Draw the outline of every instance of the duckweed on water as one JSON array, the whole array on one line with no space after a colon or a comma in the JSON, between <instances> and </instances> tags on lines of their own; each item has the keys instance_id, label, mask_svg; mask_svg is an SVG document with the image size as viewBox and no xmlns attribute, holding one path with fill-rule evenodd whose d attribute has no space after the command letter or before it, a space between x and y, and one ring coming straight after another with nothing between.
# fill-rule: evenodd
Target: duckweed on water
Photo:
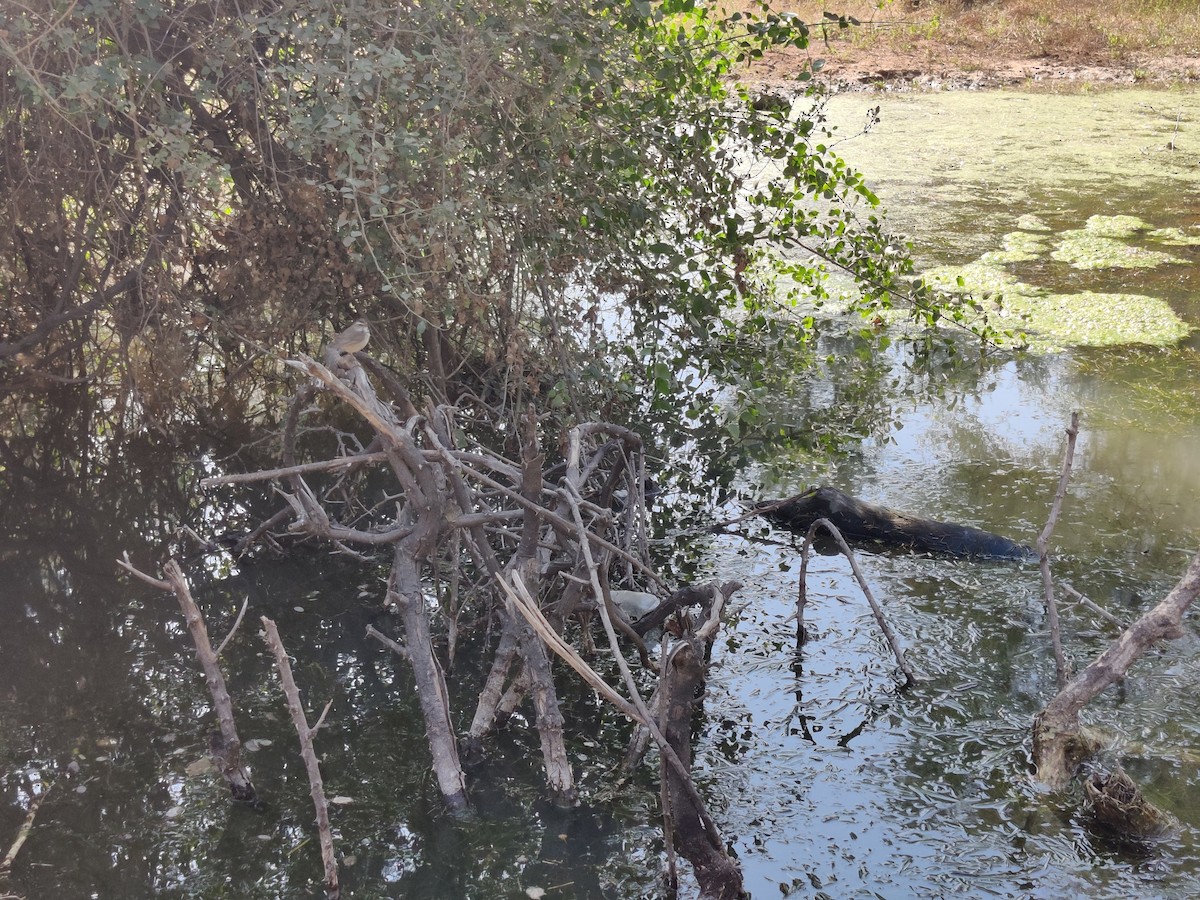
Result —
<instances>
[{"instance_id":1,"label":"duckweed on water","mask_svg":"<svg viewBox=\"0 0 1200 900\"><path fill-rule=\"evenodd\" d=\"M1055 294L1040 298L1015 296L1009 306L1014 314L1028 315L1029 326L1037 328L1037 343L1085 346L1114 346L1133 343L1165 346L1173 344L1187 336L1189 328L1163 300L1142 295L1118 293L1099 293L1086 291L1072 294Z\"/></svg>"},{"instance_id":2,"label":"duckweed on water","mask_svg":"<svg viewBox=\"0 0 1200 900\"><path fill-rule=\"evenodd\" d=\"M1003 236L1002 240L1004 249L999 251L991 251L981 256L980 261L987 265L996 265L1007 263L1031 261L1038 258L1046 250L1045 237L1025 231L1013 231Z\"/></svg>"},{"instance_id":3,"label":"duckweed on water","mask_svg":"<svg viewBox=\"0 0 1200 900\"><path fill-rule=\"evenodd\" d=\"M1117 239L1097 235L1085 229L1065 231L1060 235L1058 247L1051 254L1052 259L1067 263L1078 269L1127 268L1153 268L1163 264L1184 262L1184 260L1161 251L1138 247Z\"/></svg>"},{"instance_id":4,"label":"duckweed on water","mask_svg":"<svg viewBox=\"0 0 1200 900\"><path fill-rule=\"evenodd\" d=\"M1148 231L1151 226L1143 220L1137 217L1129 215L1093 215L1086 221L1084 230L1096 236L1118 239L1128 239L1143 231Z\"/></svg>"},{"instance_id":5,"label":"duckweed on water","mask_svg":"<svg viewBox=\"0 0 1200 900\"><path fill-rule=\"evenodd\" d=\"M1037 216L1032 214L1026 214L1019 217L1017 221L1017 227L1025 231L1038 232L1050 232L1052 229L1047 223Z\"/></svg>"},{"instance_id":6,"label":"duckweed on water","mask_svg":"<svg viewBox=\"0 0 1200 900\"><path fill-rule=\"evenodd\" d=\"M982 312L992 324L1022 329L1031 349L1050 352L1068 346L1106 347L1126 344L1171 345L1186 337L1190 329L1165 300L1139 294L1094 292L1056 293L1022 282L1003 265L1036 260L1044 252L1047 235L1028 233L1042 221L1032 214L1017 221L1025 230L1011 232L1003 237L1004 249L985 253L977 260L964 266L941 266L924 273L928 283L951 292L969 292L985 302ZM1141 235L1165 244L1192 245L1200 240L1177 228L1152 230L1150 225L1137 217L1092 215L1083 228L1062 232L1050 257L1079 268L1148 267L1185 261L1169 254L1128 243L1128 239Z\"/></svg>"},{"instance_id":7,"label":"duckweed on water","mask_svg":"<svg viewBox=\"0 0 1200 900\"><path fill-rule=\"evenodd\" d=\"M1163 300L1138 294L1085 292L1066 294L1053 294L1023 282L997 265L982 259L962 267L940 267L925 273L927 281L945 290L969 292L977 296L1001 295L1002 301L984 303L991 324L1023 330L1031 350L1049 352L1072 346L1102 347L1135 344L1166 346L1174 344L1188 335L1189 328Z\"/></svg>"},{"instance_id":8,"label":"duckweed on water","mask_svg":"<svg viewBox=\"0 0 1200 900\"><path fill-rule=\"evenodd\" d=\"M1068 263L1078 269L1125 268L1152 268L1162 264L1185 263L1183 259L1164 252L1130 244L1128 240L1144 232L1150 232L1149 237L1155 240L1155 235L1169 230L1151 231L1151 225L1136 217L1125 215L1110 216L1094 215L1088 219L1085 228L1065 231L1059 237L1058 247L1051 255L1052 259ZM1178 229L1172 229L1179 232L1178 237L1186 241L1187 237Z\"/></svg>"},{"instance_id":9,"label":"duckweed on water","mask_svg":"<svg viewBox=\"0 0 1200 900\"><path fill-rule=\"evenodd\" d=\"M1035 287L1023 283L996 263L980 259L962 266L943 266L930 269L924 273L924 278L930 285L952 293L963 291L977 295L1002 293L1006 296L1018 293L1038 291ZM984 254L986 258L992 254Z\"/></svg>"},{"instance_id":10,"label":"duckweed on water","mask_svg":"<svg viewBox=\"0 0 1200 900\"><path fill-rule=\"evenodd\" d=\"M1200 235L1185 233L1182 228L1174 227L1155 229L1148 234L1150 238L1162 244L1172 246L1200 246Z\"/></svg>"}]
</instances>

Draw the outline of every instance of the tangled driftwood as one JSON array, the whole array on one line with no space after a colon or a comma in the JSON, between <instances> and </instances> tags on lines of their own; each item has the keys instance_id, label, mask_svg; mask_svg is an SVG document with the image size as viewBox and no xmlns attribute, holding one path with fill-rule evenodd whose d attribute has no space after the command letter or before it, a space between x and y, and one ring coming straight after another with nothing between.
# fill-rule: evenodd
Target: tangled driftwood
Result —
<instances>
[{"instance_id":1,"label":"tangled driftwood","mask_svg":"<svg viewBox=\"0 0 1200 900\"><path fill-rule=\"evenodd\" d=\"M550 668L555 655L576 670L598 694L644 729L657 746L662 761L667 840L693 863L704 897L734 898L742 894L741 866L730 855L690 776L690 707L733 583L670 592L649 563L644 486L647 482L640 436L628 429L605 423L581 423L564 436L565 459L548 469L535 414L527 411L505 454L481 445L462 446L456 408L440 404L419 415L408 392L367 354L345 352L321 364L305 357L292 363L304 377L284 426L283 468L206 480L205 485L282 479L294 534L320 539L358 557L360 548L389 548L392 560L385 601L401 621L402 641L375 631L375 638L396 649L412 668L437 782L448 807L460 811L469 805L467 781L451 712L446 659L437 647L445 634L452 655L456 635L471 622L487 625L496 638L488 672L463 743L471 753L485 752L489 736L525 699L532 702L549 791L559 803L575 803L577 791L563 733L567 729ZM352 410L371 432L369 441L347 433L338 442L348 450L332 459L301 461L306 422L314 414L326 419L322 395ZM598 619L621 676L623 692L603 681L568 637L576 621L583 622L585 651L592 644L588 622ZM611 599L609 582L617 579L670 597L633 626ZM643 699L625 652L632 645L643 669L658 670L660 690L672 699L662 720ZM394 482L380 505L365 505L353 485L358 473L384 466ZM641 639L648 629L673 616L675 637L657 663ZM685 609L700 599L709 613L697 626ZM438 604L427 597L431 584L439 587Z\"/></svg>"},{"instance_id":2,"label":"tangled driftwood","mask_svg":"<svg viewBox=\"0 0 1200 900\"><path fill-rule=\"evenodd\" d=\"M1129 776L1121 768L1109 773L1096 773L1084 781L1084 790L1093 816L1097 823L1115 834L1123 840L1142 843L1161 840L1177 833L1181 825L1177 819L1149 802Z\"/></svg>"}]
</instances>

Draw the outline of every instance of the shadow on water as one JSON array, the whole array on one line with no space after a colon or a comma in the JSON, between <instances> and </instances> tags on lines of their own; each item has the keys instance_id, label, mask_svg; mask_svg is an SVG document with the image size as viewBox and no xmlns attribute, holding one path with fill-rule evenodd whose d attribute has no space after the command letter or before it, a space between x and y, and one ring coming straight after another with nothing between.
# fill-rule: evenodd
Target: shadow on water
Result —
<instances>
[{"instance_id":1,"label":"shadow on water","mask_svg":"<svg viewBox=\"0 0 1200 900\"><path fill-rule=\"evenodd\" d=\"M860 560L921 681L901 695L882 639L841 557L813 561L806 618L816 637L793 668L797 552L728 535L711 538L705 568L745 583L734 627L719 645L697 746L698 777L757 897L1188 897L1200 894L1200 712L1195 703L1197 631L1146 656L1123 685L1095 701L1087 720L1110 736L1107 758L1120 763L1185 826L1175 841L1138 853L1093 831L1076 797L1042 794L1029 777L1029 722L1054 689L1036 568L1019 565L864 553ZM275 511L251 490L199 492L197 479L240 442L197 450L187 465L149 433L125 434L69 391L52 413L30 410L2 435L0 480L6 507L0 553L0 845L7 847L35 794L46 794L8 887L29 897L305 897L321 879L306 781L257 629L245 623L224 654L264 811L231 808L221 783L197 769L211 724L209 704L173 600L120 578L112 561L126 551L150 570L175 547L175 528L188 524L204 535L260 520ZM1200 541L1200 406L1195 349L1084 349L952 368L896 349L874 358L857 339L824 337L812 372L782 374L762 392L764 424L741 487L758 500L824 482L876 503L1032 542L1045 517L1061 463L1062 431L1073 408L1084 412L1076 472L1056 538L1058 576L1128 622L1164 595ZM333 808L347 897L522 897L533 886L559 897L653 897L661 854L651 766L615 797L607 788L628 728L565 675L561 680L585 805L565 812L544 803L535 740L515 727L471 774L476 814L464 823L443 816L407 670L362 636L367 623L393 628L380 606L383 573L312 548L280 558L192 554L187 571L214 635L224 635L242 604L278 620L310 712L335 701L317 740ZM931 264L964 263L989 250L1025 212L1070 229L1095 212L1135 214L1159 227L1196 223L1193 113L1173 155L1153 150L1157 124L1140 93L1062 98L980 93L887 100L873 143L846 144ZM1195 266L1135 275L1197 324ZM1083 665L1113 636L1082 609L1063 611L1070 652ZM962 129L987 120L988 134L936 130L936 121ZM1196 95L1162 95L1153 102L1197 106ZM461 679L459 711L479 686ZM1028 280L1070 274L1046 264ZM1044 155L1025 163L1034 133Z\"/></svg>"}]
</instances>

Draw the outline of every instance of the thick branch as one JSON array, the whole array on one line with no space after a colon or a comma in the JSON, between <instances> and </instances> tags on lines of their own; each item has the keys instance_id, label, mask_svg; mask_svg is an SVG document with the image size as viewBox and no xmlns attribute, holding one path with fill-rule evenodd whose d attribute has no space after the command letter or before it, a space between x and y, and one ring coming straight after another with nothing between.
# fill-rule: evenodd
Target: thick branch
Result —
<instances>
[{"instance_id":1,"label":"thick branch","mask_svg":"<svg viewBox=\"0 0 1200 900\"><path fill-rule=\"evenodd\" d=\"M1074 773L1080 710L1091 700L1122 677L1144 652L1157 641L1177 638L1182 635L1181 623L1184 614L1200 592L1200 553L1192 558L1184 575L1164 600L1137 620L1090 665L1063 689L1036 717L1034 727L1034 756L1040 779L1057 788L1066 784Z\"/></svg>"},{"instance_id":2,"label":"thick branch","mask_svg":"<svg viewBox=\"0 0 1200 900\"><path fill-rule=\"evenodd\" d=\"M236 801L255 803L256 794L247 771L241 763L240 757L241 741L237 734L232 703L216 652L212 648L203 616L191 595L187 582L177 562L172 559L164 566L165 580L157 579L136 569L127 559L117 561L120 566L147 583L174 594L181 608L195 647L197 658L204 673L219 724L219 737L210 738L210 750Z\"/></svg>"}]
</instances>

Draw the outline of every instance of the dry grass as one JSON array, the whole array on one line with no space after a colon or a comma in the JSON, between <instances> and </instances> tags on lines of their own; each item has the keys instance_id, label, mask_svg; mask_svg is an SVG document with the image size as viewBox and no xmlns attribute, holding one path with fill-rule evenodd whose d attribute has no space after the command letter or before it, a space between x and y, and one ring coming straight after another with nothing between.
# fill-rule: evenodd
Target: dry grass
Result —
<instances>
[{"instance_id":1,"label":"dry grass","mask_svg":"<svg viewBox=\"0 0 1200 900\"><path fill-rule=\"evenodd\" d=\"M1200 56L1200 14L1196 0L919 0L915 3L910 0L772 0L774 9L798 13L806 22L821 22L825 9L856 17L863 25L845 32L833 27L814 30L814 48L831 60L854 58L866 53L892 53L910 56L914 64L954 64L967 67L981 55L990 58L1044 58L1080 65L1138 65L1149 60ZM733 6L750 5L743 0L731 0Z\"/></svg>"}]
</instances>

